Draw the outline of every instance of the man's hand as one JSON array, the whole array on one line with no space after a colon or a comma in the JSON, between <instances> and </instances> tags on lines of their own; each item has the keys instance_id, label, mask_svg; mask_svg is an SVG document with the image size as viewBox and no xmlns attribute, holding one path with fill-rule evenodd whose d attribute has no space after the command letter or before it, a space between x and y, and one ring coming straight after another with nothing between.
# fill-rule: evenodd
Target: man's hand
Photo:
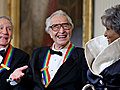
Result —
<instances>
[{"instance_id":1,"label":"man's hand","mask_svg":"<svg viewBox=\"0 0 120 90\"><path fill-rule=\"evenodd\" d=\"M22 71L28 68L27 64L26 66L25 66L18 68L11 74L9 78L16 81L19 80L25 75Z\"/></svg>"}]
</instances>

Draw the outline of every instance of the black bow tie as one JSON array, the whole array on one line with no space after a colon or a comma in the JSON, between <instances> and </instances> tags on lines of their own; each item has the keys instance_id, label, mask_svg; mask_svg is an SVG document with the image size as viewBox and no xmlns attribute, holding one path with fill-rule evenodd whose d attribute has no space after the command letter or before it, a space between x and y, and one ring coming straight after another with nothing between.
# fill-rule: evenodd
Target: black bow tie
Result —
<instances>
[{"instance_id":1,"label":"black bow tie","mask_svg":"<svg viewBox=\"0 0 120 90\"><path fill-rule=\"evenodd\" d=\"M5 53L5 50L1 50L0 53L1 56L3 57Z\"/></svg>"},{"instance_id":2,"label":"black bow tie","mask_svg":"<svg viewBox=\"0 0 120 90\"><path fill-rule=\"evenodd\" d=\"M50 54L57 54L61 56L62 56L62 52L58 51L53 51L55 50L50 49Z\"/></svg>"}]
</instances>

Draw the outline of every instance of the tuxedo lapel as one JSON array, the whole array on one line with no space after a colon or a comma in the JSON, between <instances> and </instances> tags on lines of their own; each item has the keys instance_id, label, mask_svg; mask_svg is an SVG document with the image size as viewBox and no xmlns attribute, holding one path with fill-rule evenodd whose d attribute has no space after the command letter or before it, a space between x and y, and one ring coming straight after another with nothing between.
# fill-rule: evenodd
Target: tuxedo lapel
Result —
<instances>
[{"instance_id":1,"label":"tuxedo lapel","mask_svg":"<svg viewBox=\"0 0 120 90\"><path fill-rule=\"evenodd\" d=\"M77 59L74 59L78 57L74 56L76 55L72 53L72 55L65 61L67 62L64 62L58 70L53 79L50 83L49 86L53 85L58 82L60 81L58 80L61 80L65 75L66 77L67 72L68 74L76 64L75 60Z\"/></svg>"},{"instance_id":2,"label":"tuxedo lapel","mask_svg":"<svg viewBox=\"0 0 120 90\"><path fill-rule=\"evenodd\" d=\"M41 68L42 70L44 60L47 52L50 48L51 47L47 47L45 48L40 48L42 49L38 52L36 52L40 54L38 56L37 60L38 58L38 63L36 64L39 64L39 68L41 73L42 73Z\"/></svg>"}]
</instances>

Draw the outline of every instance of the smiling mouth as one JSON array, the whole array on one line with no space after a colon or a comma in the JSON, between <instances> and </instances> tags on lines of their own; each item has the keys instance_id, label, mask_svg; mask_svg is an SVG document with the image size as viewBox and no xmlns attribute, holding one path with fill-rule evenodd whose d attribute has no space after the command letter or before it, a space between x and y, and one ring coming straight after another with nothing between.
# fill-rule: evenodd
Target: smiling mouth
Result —
<instances>
[{"instance_id":1,"label":"smiling mouth","mask_svg":"<svg viewBox=\"0 0 120 90\"><path fill-rule=\"evenodd\" d=\"M0 36L0 39L8 39L8 37L4 37Z\"/></svg>"},{"instance_id":2,"label":"smiling mouth","mask_svg":"<svg viewBox=\"0 0 120 90\"><path fill-rule=\"evenodd\" d=\"M110 38L107 38L107 40L110 40Z\"/></svg>"},{"instance_id":3,"label":"smiling mouth","mask_svg":"<svg viewBox=\"0 0 120 90\"><path fill-rule=\"evenodd\" d=\"M56 36L60 39L63 38L66 38L68 36L66 35L62 36Z\"/></svg>"}]
</instances>

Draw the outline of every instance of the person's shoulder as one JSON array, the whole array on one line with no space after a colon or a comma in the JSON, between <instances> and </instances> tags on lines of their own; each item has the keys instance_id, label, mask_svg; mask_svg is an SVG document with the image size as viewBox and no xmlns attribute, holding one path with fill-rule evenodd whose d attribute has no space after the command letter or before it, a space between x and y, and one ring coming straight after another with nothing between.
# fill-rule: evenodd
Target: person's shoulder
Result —
<instances>
[{"instance_id":1,"label":"person's shoulder","mask_svg":"<svg viewBox=\"0 0 120 90\"><path fill-rule=\"evenodd\" d=\"M21 49L17 48L13 48L15 49L15 53L24 54L28 55L26 52Z\"/></svg>"},{"instance_id":2,"label":"person's shoulder","mask_svg":"<svg viewBox=\"0 0 120 90\"><path fill-rule=\"evenodd\" d=\"M74 55L77 57L76 62L79 62L77 63L83 65L81 64L86 65L87 65L86 62L85 57L84 48L78 47L76 47L74 51Z\"/></svg>"},{"instance_id":3,"label":"person's shoulder","mask_svg":"<svg viewBox=\"0 0 120 90\"><path fill-rule=\"evenodd\" d=\"M49 47L51 46L45 46L47 47L42 47L34 49L33 52L39 52L46 51L51 48Z\"/></svg>"},{"instance_id":4,"label":"person's shoulder","mask_svg":"<svg viewBox=\"0 0 120 90\"><path fill-rule=\"evenodd\" d=\"M75 47L75 50L73 51L74 53L75 54L80 57L84 56L84 48L79 47Z\"/></svg>"},{"instance_id":5,"label":"person's shoulder","mask_svg":"<svg viewBox=\"0 0 120 90\"><path fill-rule=\"evenodd\" d=\"M48 50L49 48L50 50L50 46L45 46L47 47L42 47L34 49L32 53L32 56L44 55Z\"/></svg>"},{"instance_id":6,"label":"person's shoulder","mask_svg":"<svg viewBox=\"0 0 120 90\"><path fill-rule=\"evenodd\" d=\"M84 48L80 47L75 47L75 50L79 52L84 52Z\"/></svg>"}]
</instances>

